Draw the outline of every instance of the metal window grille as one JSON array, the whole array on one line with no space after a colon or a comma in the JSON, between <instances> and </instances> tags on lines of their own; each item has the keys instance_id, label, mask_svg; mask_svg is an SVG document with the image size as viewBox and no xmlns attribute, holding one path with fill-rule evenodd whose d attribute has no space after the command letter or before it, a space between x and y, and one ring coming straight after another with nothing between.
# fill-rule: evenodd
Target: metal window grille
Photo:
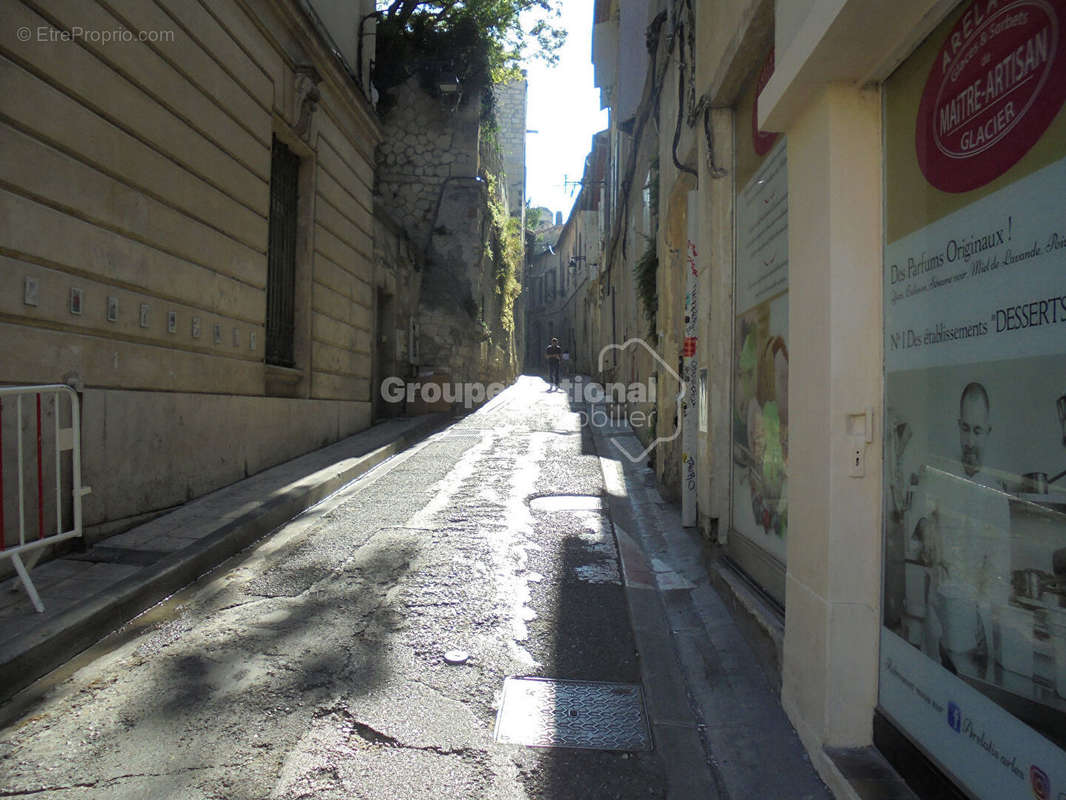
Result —
<instances>
[{"instance_id":1,"label":"metal window grille","mask_svg":"<svg viewBox=\"0 0 1066 800\"><path fill-rule=\"evenodd\" d=\"M266 363L289 367L294 366L294 311L295 275L299 157L275 137L273 141L270 190L266 339Z\"/></svg>"}]
</instances>

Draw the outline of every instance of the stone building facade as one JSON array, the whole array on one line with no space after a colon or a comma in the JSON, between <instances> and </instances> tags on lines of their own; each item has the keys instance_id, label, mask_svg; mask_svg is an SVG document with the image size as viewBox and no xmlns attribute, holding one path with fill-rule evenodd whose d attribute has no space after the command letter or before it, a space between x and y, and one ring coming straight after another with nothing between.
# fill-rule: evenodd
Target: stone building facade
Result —
<instances>
[{"instance_id":1,"label":"stone building facade","mask_svg":"<svg viewBox=\"0 0 1066 800\"><path fill-rule=\"evenodd\" d=\"M83 481L94 489L84 502L84 520L90 541L370 425L377 283L373 254L373 155L381 132L353 61L340 57L312 3L249 4L233 0L203 5L166 1L159 3L5 4L6 31L0 37L0 94L3 106L0 208L0 340L0 382L19 385L69 382L81 394ZM290 282L274 278L271 225L283 223ZM354 26L375 4L365 1L321 8ZM283 161L289 186L273 221L271 191ZM72 30L131 33L112 41L87 36L63 40ZM287 298L289 317L270 317L275 295ZM267 342L279 342L284 355L271 357ZM10 513L14 499L8 481L4 499Z\"/></svg>"},{"instance_id":2,"label":"stone building facade","mask_svg":"<svg viewBox=\"0 0 1066 800\"><path fill-rule=\"evenodd\" d=\"M529 310L526 321L527 363L529 367L543 372L546 368L544 351L551 338L557 338L569 357L567 366L571 374L592 374L597 368L599 351L596 345L600 337L592 328L600 322L599 306L602 301L598 288L603 261L603 219L604 180L607 163L607 131L592 136L592 147L585 164L580 190L568 217L562 225L547 227L539 235L540 245L531 261L527 279L523 287L523 296Z\"/></svg>"},{"instance_id":3,"label":"stone building facade","mask_svg":"<svg viewBox=\"0 0 1066 800\"><path fill-rule=\"evenodd\" d=\"M1066 188L1066 3L927 0L774 3L770 0L596 0L593 49L597 83L610 114L604 265L599 280L600 343L624 342L643 327L638 300L654 296L656 314L649 350L620 353L597 377L629 383L655 377L659 394L653 435L677 438L654 449L658 478L681 502L682 520L703 532L713 556L709 574L743 624L813 764L837 797L856 798L898 784L893 768L920 796L1055 797L1066 784L1066 609L1059 581L1066 572L1066 490L1042 483L1034 464L1059 464L1066 452L1066 354L1060 316L1038 312L1064 306L1061 196ZM656 190L659 223L650 227L658 267L649 287L635 281L647 188ZM708 739L730 736L728 723L708 725Z\"/></svg>"},{"instance_id":4,"label":"stone building facade","mask_svg":"<svg viewBox=\"0 0 1066 800\"><path fill-rule=\"evenodd\" d=\"M503 161L503 171L507 178L506 192L508 197L510 215L524 218L526 195L526 143L528 83L524 75L521 79L498 85L493 89L498 141Z\"/></svg>"}]
</instances>

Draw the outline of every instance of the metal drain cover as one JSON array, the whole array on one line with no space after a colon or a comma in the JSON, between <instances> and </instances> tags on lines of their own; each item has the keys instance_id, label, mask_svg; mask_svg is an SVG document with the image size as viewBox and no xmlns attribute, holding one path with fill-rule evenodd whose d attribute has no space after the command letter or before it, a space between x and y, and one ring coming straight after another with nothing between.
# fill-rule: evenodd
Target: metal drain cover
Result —
<instances>
[{"instance_id":1,"label":"metal drain cover","mask_svg":"<svg viewBox=\"0 0 1066 800\"><path fill-rule=\"evenodd\" d=\"M640 685L593 682L567 681L536 678L507 678L504 684L503 697L493 738L498 742L540 747L561 747L629 751L639 751L653 749L646 718Z\"/></svg>"}]
</instances>

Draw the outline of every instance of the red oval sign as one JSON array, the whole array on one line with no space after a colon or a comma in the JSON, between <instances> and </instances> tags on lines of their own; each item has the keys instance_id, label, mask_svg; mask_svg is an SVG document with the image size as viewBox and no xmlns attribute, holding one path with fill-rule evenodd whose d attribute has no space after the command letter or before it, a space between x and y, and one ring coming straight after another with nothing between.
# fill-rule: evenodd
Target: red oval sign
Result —
<instances>
[{"instance_id":1,"label":"red oval sign","mask_svg":"<svg viewBox=\"0 0 1066 800\"><path fill-rule=\"evenodd\" d=\"M1066 99L1066 52L1062 28L1066 15L1066 0L976 0L953 27L931 68L918 111L916 142L918 163L927 180L940 190L956 193L976 189L1006 172L1041 138Z\"/></svg>"}]
</instances>

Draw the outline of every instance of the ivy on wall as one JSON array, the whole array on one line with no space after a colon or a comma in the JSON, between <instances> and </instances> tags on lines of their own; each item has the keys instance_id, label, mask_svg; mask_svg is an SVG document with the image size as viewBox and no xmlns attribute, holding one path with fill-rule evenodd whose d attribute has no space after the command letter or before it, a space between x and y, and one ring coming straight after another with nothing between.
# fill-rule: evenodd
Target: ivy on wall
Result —
<instances>
[{"instance_id":1,"label":"ivy on wall","mask_svg":"<svg viewBox=\"0 0 1066 800\"><path fill-rule=\"evenodd\" d=\"M497 294L501 297L500 326L507 332L514 333L514 304L521 291L521 286L517 278L523 258L523 236L520 219L508 217L504 230L501 262L497 266Z\"/></svg>"},{"instance_id":2,"label":"ivy on wall","mask_svg":"<svg viewBox=\"0 0 1066 800\"><path fill-rule=\"evenodd\" d=\"M658 308L657 277L659 262L656 249L656 242L654 238L649 238L647 246L644 252L634 265L634 274L637 293L640 299L644 314L649 323L648 334L649 343L653 345L657 343L657 312Z\"/></svg>"},{"instance_id":3,"label":"ivy on wall","mask_svg":"<svg viewBox=\"0 0 1066 800\"><path fill-rule=\"evenodd\" d=\"M493 259L495 266L495 292L500 301L498 318L496 322L501 330L509 334L514 332L514 303L521 291L521 286L518 280L524 253L524 236L519 218L510 216L504 204L496 176L490 174L487 178L493 249Z\"/></svg>"}]
</instances>

